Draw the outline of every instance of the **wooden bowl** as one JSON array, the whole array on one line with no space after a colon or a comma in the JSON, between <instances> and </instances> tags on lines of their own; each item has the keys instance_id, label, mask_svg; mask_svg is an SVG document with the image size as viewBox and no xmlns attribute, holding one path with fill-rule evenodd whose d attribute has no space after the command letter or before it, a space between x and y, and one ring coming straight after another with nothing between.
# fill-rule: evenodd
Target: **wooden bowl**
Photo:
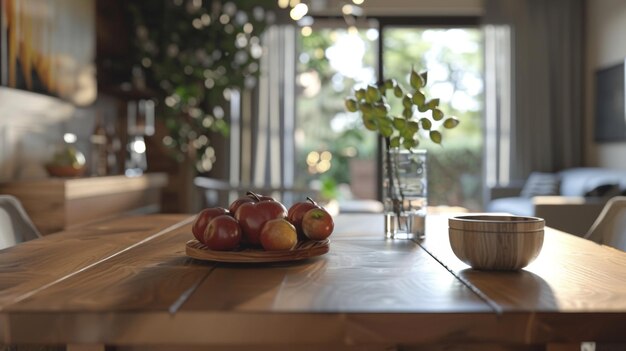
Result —
<instances>
[{"instance_id":1,"label":"wooden bowl","mask_svg":"<svg viewBox=\"0 0 626 351\"><path fill-rule=\"evenodd\" d=\"M53 177L64 177L69 178L74 177L78 177L83 175L85 171L85 166L75 167L70 165L68 166L62 166L46 164L45 167L49 175Z\"/></svg>"},{"instance_id":2,"label":"wooden bowl","mask_svg":"<svg viewBox=\"0 0 626 351\"><path fill-rule=\"evenodd\" d=\"M542 247L544 235L544 219L533 217L490 215L464 215L455 217L449 219L449 237L452 250L459 259L475 269L484 270L518 270L526 266L537 257Z\"/></svg>"}]
</instances>

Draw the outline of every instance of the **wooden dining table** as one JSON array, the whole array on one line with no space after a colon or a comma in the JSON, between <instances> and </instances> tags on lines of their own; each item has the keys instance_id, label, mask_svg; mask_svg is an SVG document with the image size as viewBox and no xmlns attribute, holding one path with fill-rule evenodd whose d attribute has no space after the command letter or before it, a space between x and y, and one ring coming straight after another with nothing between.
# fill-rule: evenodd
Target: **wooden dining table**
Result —
<instances>
[{"instance_id":1,"label":"wooden dining table","mask_svg":"<svg viewBox=\"0 0 626 351\"><path fill-rule=\"evenodd\" d=\"M470 350L580 350L580 343L592 341L599 345L626 345L626 253L547 227L543 248L538 258L523 270L512 272L475 271L456 258L449 247L447 219L452 213L427 216L426 238L420 241L384 239L382 214L349 214L336 216L328 254L299 261L271 263L225 263L192 259L185 254L186 242L191 239L192 215L166 214L121 217L93 223L54 234L0 251L0 345L67 345L68 350L171 350Z\"/></svg>"}]
</instances>

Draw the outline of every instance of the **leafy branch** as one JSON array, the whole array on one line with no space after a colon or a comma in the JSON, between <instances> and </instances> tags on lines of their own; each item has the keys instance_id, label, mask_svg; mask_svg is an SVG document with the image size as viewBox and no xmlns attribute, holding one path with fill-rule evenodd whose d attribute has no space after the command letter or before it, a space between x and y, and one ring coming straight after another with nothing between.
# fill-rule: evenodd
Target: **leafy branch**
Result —
<instances>
[{"instance_id":1,"label":"leafy branch","mask_svg":"<svg viewBox=\"0 0 626 351\"><path fill-rule=\"evenodd\" d=\"M412 68L410 72L409 81L410 85L409 89L403 88L395 79L388 79L354 91L354 95L346 98L345 103L346 110L352 112L360 112L364 126L369 130L377 132L385 139L386 155L387 193L391 196L392 209L399 219L403 209L404 197L397 169L397 164L390 159L396 154L391 151L401 148L411 151L419 146L421 137L426 134L430 140L436 144L441 144L443 137L439 129L452 129L459 125L459 120L455 117L446 117L439 107L439 98L427 99L422 90L427 84L428 77L427 72L418 73ZM400 116L391 115L391 107L388 100L388 91L394 94L389 96L400 100L403 108ZM398 188L393 184L398 183Z\"/></svg>"},{"instance_id":2,"label":"leafy branch","mask_svg":"<svg viewBox=\"0 0 626 351\"><path fill-rule=\"evenodd\" d=\"M443 137L439 128L450 129L454 128L460 123L456 117L446 117L439 107L440 100L436 98L428 100L422 90L427 84L427 72L418 73L411 68L410 77L410 88L406 90L394 79L389 79L355 90L354 95L345 99L345 108L351 112L360 112L365 126L368 130L378 132L385 140L387 149L400 147L410 150L419 146L421 135L426 134L433 143L441 144ZM400 100L403 107L402 114L398 116L392 116L387 94L390 90L394 92L392 96ZM430 110L431 114L425 114ZM420 117L419 113L424 113Z\"/></svg>"}]
</instances>

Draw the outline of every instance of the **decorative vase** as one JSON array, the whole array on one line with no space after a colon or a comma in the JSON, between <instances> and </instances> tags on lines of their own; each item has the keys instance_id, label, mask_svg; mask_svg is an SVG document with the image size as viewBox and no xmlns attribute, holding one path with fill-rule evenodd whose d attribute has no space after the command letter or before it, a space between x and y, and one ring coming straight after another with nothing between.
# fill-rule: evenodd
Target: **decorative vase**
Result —
<instances>
[{"instance_id":1,"label":"decorative vase","mask_svg":"<svg viewBox=\"0 0 626 351\"><path fill-rule=\"evenodd\" d=\"M411 239L416 240L423 239L425 232L425 220L427 209L427 150L407 150L396 148L390 148L383 155L383 198L385 222L385 237L393 239Z\"/></svg>"}]
</instances>

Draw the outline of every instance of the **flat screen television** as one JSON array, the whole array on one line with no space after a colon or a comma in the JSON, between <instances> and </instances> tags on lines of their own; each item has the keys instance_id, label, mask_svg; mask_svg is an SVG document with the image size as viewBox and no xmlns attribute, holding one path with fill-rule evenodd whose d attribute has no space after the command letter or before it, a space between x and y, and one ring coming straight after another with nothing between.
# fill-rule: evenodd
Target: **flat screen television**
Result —
<instances>
[{"instance_id":1,"label":"flat screen television","mask_svg":"<svg viewBox=\"0 0 626 351\"><path fill-rule=\"evenodd\" d=\"M599 142L605 142L626 141L626 113L625 66L623 61L619 64L597 70L595 74L595 140Z\"/></svg>"}]
</instances>

